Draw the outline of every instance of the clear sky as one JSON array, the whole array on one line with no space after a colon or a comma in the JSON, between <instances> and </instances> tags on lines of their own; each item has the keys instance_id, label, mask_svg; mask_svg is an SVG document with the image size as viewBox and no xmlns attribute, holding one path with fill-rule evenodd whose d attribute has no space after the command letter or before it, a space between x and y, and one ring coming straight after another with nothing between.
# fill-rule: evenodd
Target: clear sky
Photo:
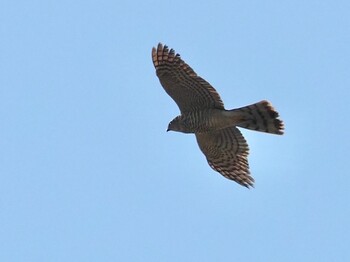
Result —
<instances>
[{"instance_id":1,"label":"clear sky","mask_svg":"<svg viewBox=\"0 0 350 262\"><path fill-rule=\"evenodd\" d=\"M18 1L2 0L0 6L0 261L283 261L350 261L350 179L349 165L350 34L350 1L136 1L49 1ZM209 167L193 136L166 131L168 122L179 113L177 106L163 90L155 74L151 59L151 50L159 41L175 49L194 70L214 86L220 94L227 108L239 107L265 99L271 101L285 122L286 131L284 137L242 130L250 146L249 161L256 185L250 190L224 178Z\"/></svg>"}]
</instances>

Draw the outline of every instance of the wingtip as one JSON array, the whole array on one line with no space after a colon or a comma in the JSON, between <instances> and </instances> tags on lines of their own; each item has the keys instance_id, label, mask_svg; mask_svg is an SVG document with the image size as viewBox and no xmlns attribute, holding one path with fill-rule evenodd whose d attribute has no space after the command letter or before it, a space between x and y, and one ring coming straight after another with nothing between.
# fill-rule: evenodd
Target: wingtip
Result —
<instances>
[{"instance_id":1,"label":"wingtip","mask_svg":"<svg viewBox=\"0 0 350 262\"><path fill-rule=\"evenodd\" d=\"M171 52L169 53L174 52L172 53L176 52L172 49L169 50L169 48L166 44L162 44L160 41L157 46L158 47L154 47L152 48L152 52L156 51L167 52Z\"/></svg>"},{"instance_id":2,"label":"wingtip","mask_svg":"<svg viewBox=\"0 0 350 262\"><path fill-rule=\"evenodd\" d=\"M254 189L255 188L253 182L249 181L250 182L246 181L244 183L240 183L240 184L248 189Z\"/></svg>"},{"instance_id":3,"label":"wingtip","mask_svg":"<svg viewBox=\"0 0 350 262\"><path fill-rule=\"evenodd\" d=\"M158 50L164 49L163 48L163 45L160 41L155 48L155 46L153 47L152 48L152 53L156 52ZM167 46L165 45L164 45L165 48Z\"/></svg>"},{"instance_id":4,"label":"wingtip","mask_svg":"<svg viewBox=\"0 0 350 262\"><path fill-rule=\"evenodd\" d=\"M154 64L154 66L157 66L158 65L157 58L157 50L154 46L152 49L152 60Z\"/></svg>"}]
</instances>

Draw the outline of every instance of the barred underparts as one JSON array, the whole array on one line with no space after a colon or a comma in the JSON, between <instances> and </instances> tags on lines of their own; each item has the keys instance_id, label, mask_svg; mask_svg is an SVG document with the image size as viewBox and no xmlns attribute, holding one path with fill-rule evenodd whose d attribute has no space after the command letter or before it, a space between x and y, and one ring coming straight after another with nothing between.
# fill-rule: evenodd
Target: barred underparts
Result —
<instances>
[{"instance_id":1,"label":"barred underparts","mask_svg":"<svg viewBox=\"0 0 350 262\"><path fill-rule=\"evenodd\" d=\"M250 175L249 166L247 158L249 149L245 139L237 127L241 127L257 131L280 135L283 134L284 128L283 122L278 119L279 115L268 101L264 100L248 106L230 110L226 110L222 101L216 90L206 81L197 75L191 67L185 63L175 51L159 43L157 48L152 48L152 57L153 63L156 69L156 73L164 89L173 99L177 104L181 112L181 114L173 119L168 126L168 131L176 131L186 133L195 133L199 147L205 156L210 166L225 177L247 187L253 186L254 180Z\"/></svg>"}]
</instances>

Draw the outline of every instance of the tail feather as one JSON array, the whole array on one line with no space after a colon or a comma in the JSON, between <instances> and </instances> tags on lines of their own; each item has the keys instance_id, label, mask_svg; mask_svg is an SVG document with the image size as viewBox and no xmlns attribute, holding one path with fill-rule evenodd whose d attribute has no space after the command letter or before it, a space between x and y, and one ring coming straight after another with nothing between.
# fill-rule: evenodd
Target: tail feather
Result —
<instances>
[{"instance_id":1,"label":"tail feather","mask_svg":"<svg viewBox=\"0 0 350 262\"><path fill-rule=\"evenodd\" d=\"M267 101L266 100L247 106L240 108L232 110L232 111L239 112L244 120L241 123L237 124L237 126L253 130L258 131L281 135L284 131L284 125L282 120L278 119L279 115L277 111L275 111L272 105Z\"/></svg>"}]
</instances>

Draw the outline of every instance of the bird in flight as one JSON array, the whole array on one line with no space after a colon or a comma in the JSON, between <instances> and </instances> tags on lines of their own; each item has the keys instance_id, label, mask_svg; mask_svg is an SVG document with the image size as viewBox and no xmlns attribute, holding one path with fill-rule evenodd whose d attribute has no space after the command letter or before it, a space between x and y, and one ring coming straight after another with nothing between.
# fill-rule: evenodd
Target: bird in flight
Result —
<instances>
[{"instance_id":1,"label":"bird in flight","mask_svg":"<svg viewBox=\"0 0 350 262\"><path fill-rule=\"evenodd\" d=\"M248 160L247 158L249 149L246 141L237 127L274 134L282 135L284 128L283 122L278 119L279 115L268 101L264 100L248 106L230 110L226 110L222 101L216 90L205 80L196 74L194 70L186 63L181 59L180 55L175 53L174 49L170 49L166 46L159 43L157 47L152 49L152 59L160 82L166 92L176 103L180 110L181 114L173 119L169 124L167 131L174 131L186 133L194 133L196 137L198 145L205 156L211 168L218 172L225 177L238 183L248 188L254 186L254 179L250 174Z\"/></svg>"}]
</instances>

